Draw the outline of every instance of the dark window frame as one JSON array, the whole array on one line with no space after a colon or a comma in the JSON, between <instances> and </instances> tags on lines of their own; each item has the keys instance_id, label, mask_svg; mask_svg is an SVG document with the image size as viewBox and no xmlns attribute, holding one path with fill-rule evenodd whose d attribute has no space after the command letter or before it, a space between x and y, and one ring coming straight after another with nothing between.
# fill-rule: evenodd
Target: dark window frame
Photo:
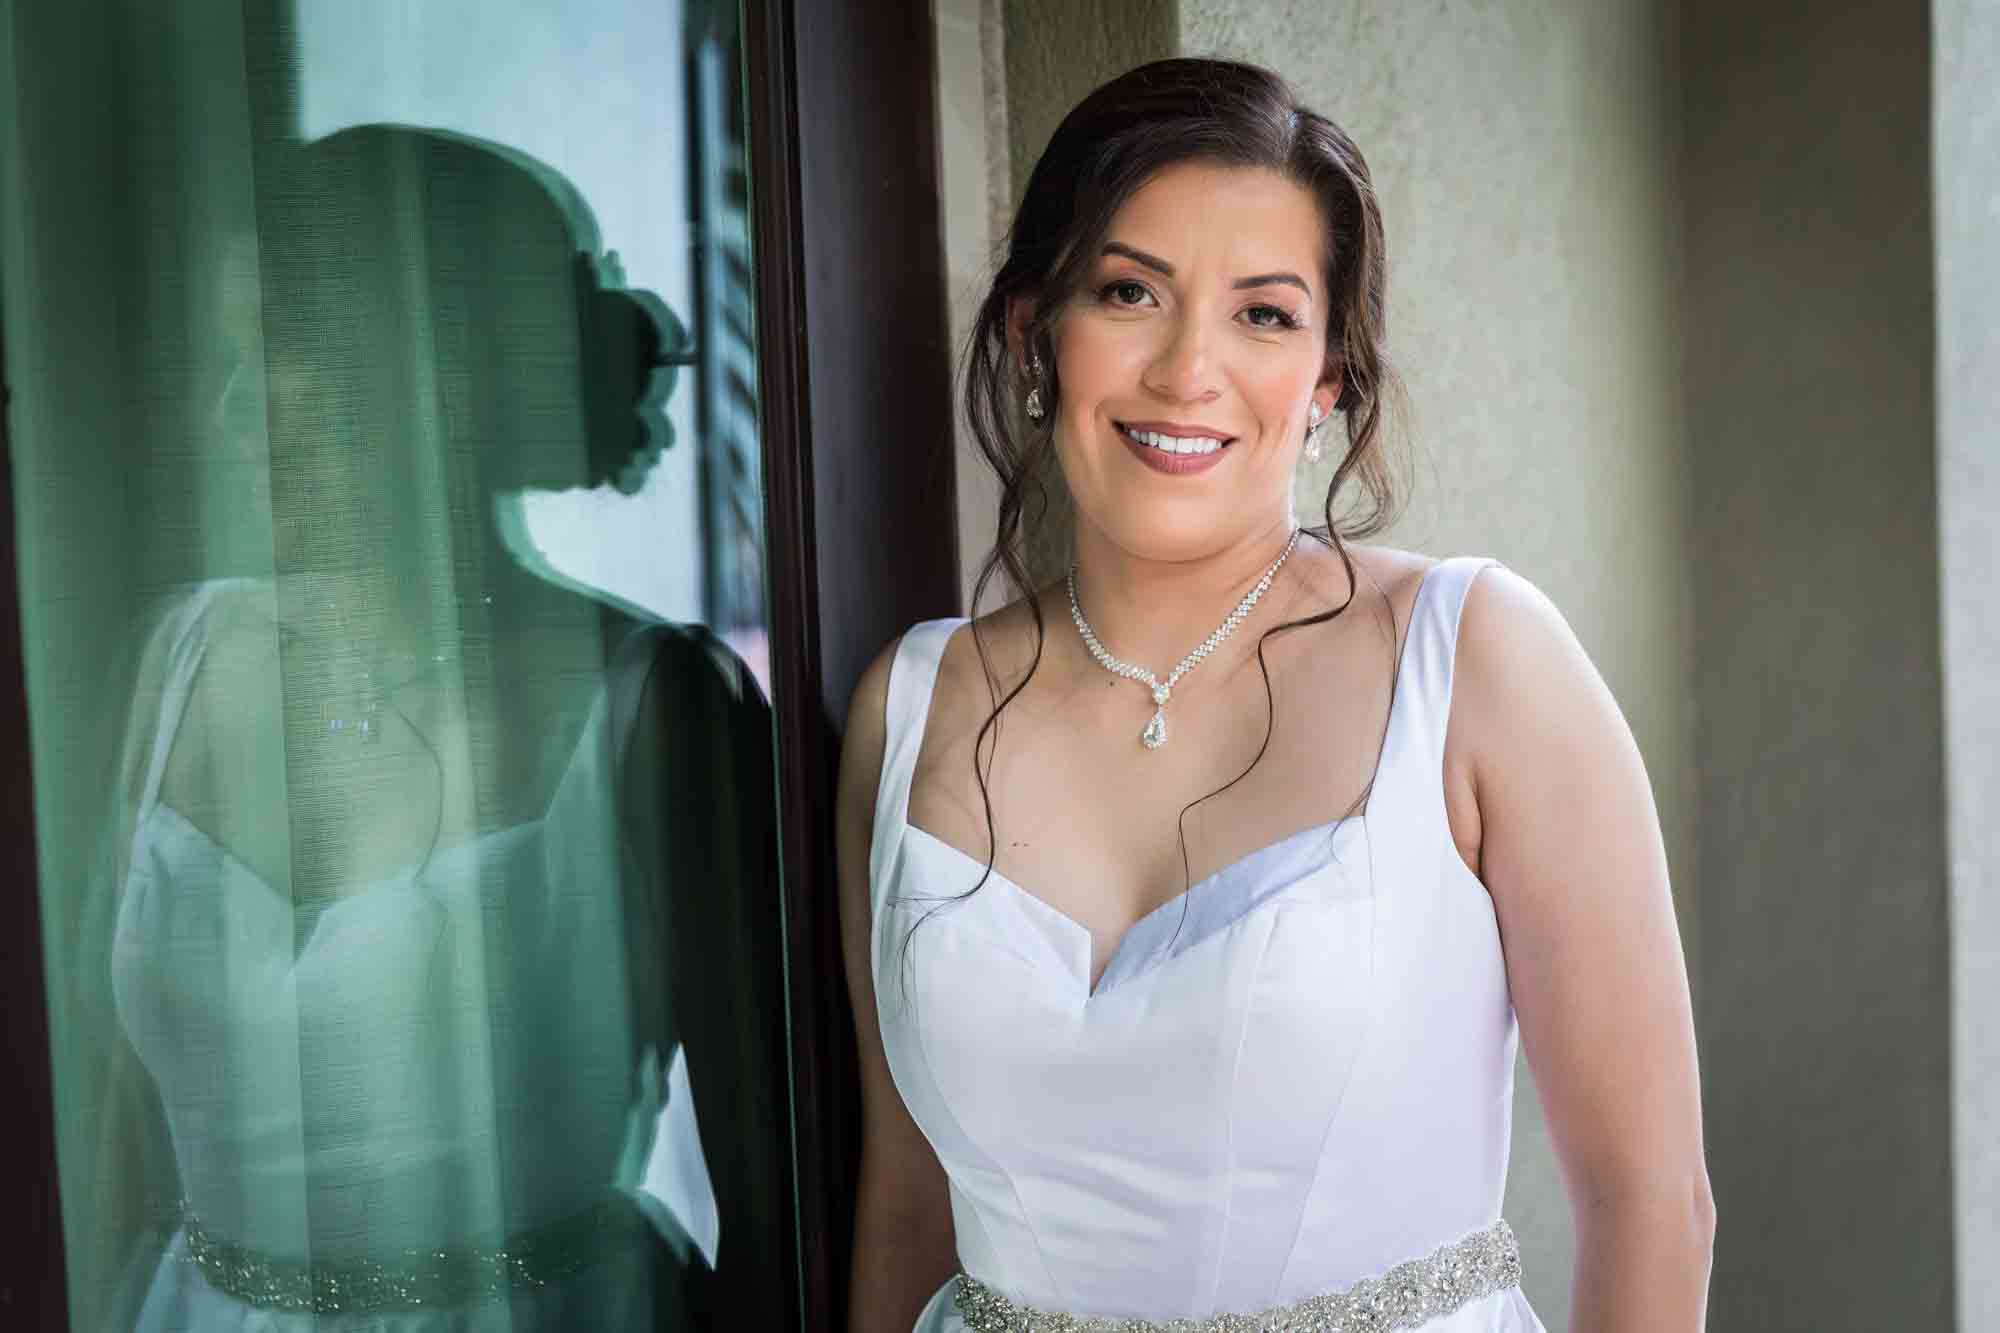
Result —
<instances>
[{"instance_id":1,"label":"dark window frame","mask_svg":"<svg viewBox=\"0 0 2000 1333\"><path fill-rule=\"evenodd\" d=\"M883 646L915 621L959 611L950 340L939 203L932 19L928 5L750 0L746 7L746 65L752 180L762 192L754 217L775 698L778 731L803 1316L807 1329L844 1327L860 1135L857 1057L840 947L833 845L833 791L848 696L862 671Z\"/></svg>"}]
</instances>

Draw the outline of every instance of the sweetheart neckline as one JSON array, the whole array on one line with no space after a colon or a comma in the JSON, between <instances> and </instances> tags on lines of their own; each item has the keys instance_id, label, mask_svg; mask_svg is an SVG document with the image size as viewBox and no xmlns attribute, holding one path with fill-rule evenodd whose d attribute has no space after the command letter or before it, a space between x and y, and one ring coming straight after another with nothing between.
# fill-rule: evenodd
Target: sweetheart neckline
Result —
<instances>
[{"instance_id":1,"label":"sweetheart neckline","mask_svg":"<svg viewBox=\"0 0 2000 1333\"><path fill-rule=\"evenodd\" d=\"M1438 559L1423 569L1411 601L1407 622L1398 628L1389 710L1370 781L1364 789L1370 807L1392 760L1408 708L1404 693L1410 688L1402 668L1411 637L1436 584L1432 576L1450 562ZM1238 859L1177 894L1131 923L1108 955L1103 970L1087 981L1086 1000L1097 996L1102 978L1109 974L1134 931L1170 906L1186 901L1192 892L1247 862L1308 835L1337 833L1343 826L1361 823L1366 811L1296 832ZM970 623L970 617L959 616L926 623L945 627L915 720L915 753L908 760L913 768L928 732L939 670L952 638ZM903 831L913 830L968 863L985 869L987 863L909 821L910 780L906 775L894 813ZM1087 927L1049 901L994 869L990 875L1091 940L1094 960L1094 938ZM896 659L900 660L910 637L907 632L897 644Z\"/></svg>"},{"instance_id":2,"label":"sweetheart neckline","mask_svg":"<svg viewBox=\"0 0 2000 1333\"><path fill-rule=\"evenodd\" d=\"M426 864L421 862L387 877L375 879L325 898L298 903L283 894L243 858L166 801L155 801L135 825L134 838L136 844L148 820L163 813L176 831L191 836L264 892L273 903L297 914L315 913L322 915L347 903L430 884L430 871L448 858L462 856L469 849L519 836L547 820L536 819L480 833L437 847Z\"/></svg>"},{"instance_id":3,"label":"sweetheart neckline","mask_svg":"<svg viewBox=\"0 0 2000 1333\"><path fill-rule=\"evenodd\" d=\"M1124 929L1106 955L1103 967L1087 978L1086 1001L1100 995L1103 980L1112 973L1131 940L1143 937L1142 927L1176 906L1184 905L1197 890L1215 883L1255 863L1315 837L1338 838L1351 826L1363 826L1366 811L1294 831L1238 857L1143 913ZM1095 935L1090 928L1053 902L1001 872L996 866L990 870L990 877L1081 936L1094 953ZM969 864L985 871L987 862L906 819L901 820L904 832L920 834L924 840Z\"/></svg>"}]
</instances>

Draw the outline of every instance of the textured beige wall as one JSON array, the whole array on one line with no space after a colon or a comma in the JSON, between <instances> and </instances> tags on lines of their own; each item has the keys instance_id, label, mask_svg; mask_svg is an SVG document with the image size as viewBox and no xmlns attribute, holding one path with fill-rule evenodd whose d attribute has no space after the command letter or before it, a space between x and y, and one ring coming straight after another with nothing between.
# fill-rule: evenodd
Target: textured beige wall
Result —
<instances>
[{"instance_id":1,"label":"textured beige wall","mask_svg":"<svg viewBox=\"0 0 2000 1333\"><path fill-rule=\"evenodd\" d=\"M1017 199L1037 156L1067 111L1096 86L1138 64L1178 53L1178 8L1173 0L1003 0L1012 191L1009 199Z\"/></svg>"},{"instance_id":2,"label":"textured beige wall","mask_svg":"<svg viewBox=\"0 0 2000 1333\"><path fill-rule=\"evenodd\" d=\"M934 0L938 77L939 171L954 379L955 460L962 604L968 608L994 522L999 487L979 454L959 406L963 356L971 324L999 261L999 247L1009 222L1011 190L1007 146L1006 88L1000 0ZM987 540L974 544L965 534L986 532ZM989 591L988 607L1002 601Z\"/></svg>"},{"instance_id":3,"label":"textured beige wall","mask_svg":"<svg viewBox=\"0 0 2000 1333\"><path fill-rule=\"evenodd\" d=\"M1702 835L1697 877L1703 931L1699 999L1711 1165L1721 1225L1712 1294L1716 1330L1947 1329L1953 1320L1949 927L1944 834L1932 217L1930 35L1922 14L1862 2L1692 0L1685 5L1688 367L1696 538L1697 720Z\"/></svg>"},{"instance_id":4,"label":"textured beige wall","mask_svg":"<svg viewBox=\"0 0 2000 1333\"><path fill-rule=\"evenodd\" d=\"M1986 0L1938 0L1933 9L1939 473L1947 796L1951 890L1956 1247L1959 1263L1958 1328L1968 1330L2000 1329L2000 1175L2000 1144L1992 1130L2000 1120L2000 821L2000 629L2000 399L2000 163L2000 8Z\"/></svg>"}]
</instances>

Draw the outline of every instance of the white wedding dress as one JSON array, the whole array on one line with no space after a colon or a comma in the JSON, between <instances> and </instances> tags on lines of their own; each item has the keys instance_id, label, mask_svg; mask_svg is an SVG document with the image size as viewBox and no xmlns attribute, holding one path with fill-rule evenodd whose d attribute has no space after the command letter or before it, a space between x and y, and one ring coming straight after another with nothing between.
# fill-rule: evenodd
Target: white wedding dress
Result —
<instances>
[{"instance_id":1,"label":"white wedding dress","mask_svg":"<svg viewBox=\"0 0 2000 1333\"><path fill-rule=\"evenodd\" d=\"M1483 559L1458 558L1433 566L1417 592L1378 771L1364 815L1296 833L1231 865L1137 922L1091 989L1091 934L1079 923L999 874L959 901L984 864L907 823L909 792L943 648L963 620L926 621L904 636L892 665L871 864L873 974L883 1039L895 1084L948 1174L960 1267L976 1283L961 1310L958 1278L938 1290L917 1324L918 1333L1002 1328L1011 1309L1158 1321L1254 1315L1319 1298L1284 1328L1425 1329L1435 1333L1541 1333L1543 1327L1518 1285L1518 1254L1500 1216L1507 1166L1517 1032L1493 906L1453 848L1441 773L1459 611Z\"/></svg>"},{"instance_id":2,"label":"white wedding dress","mask_svg":"<svg viewBox=\"0 0 2000 1333\"><path fill-rule=\"evenodd\" d=\"M156 1084L172 1138L185 1217L161 1255L134 1326L138 1333L474 1333L681 1328L684 1273L714 1258L715 1205L691 1118L659 1113L669 1087L669 1059L634 1053L635 1012L626 938L637 926L630 875L623 876L612 786L623 747L609 692L600 691L544 817L440 849L426 864L303 910L159 798L162 773L205 650L215 601L252 585L226 580L204 584L166 619L167 679L116 928L112 978L121 1021ZM660 1191L662 1173L692 1182Z\"/></svg>"}]
</instances>

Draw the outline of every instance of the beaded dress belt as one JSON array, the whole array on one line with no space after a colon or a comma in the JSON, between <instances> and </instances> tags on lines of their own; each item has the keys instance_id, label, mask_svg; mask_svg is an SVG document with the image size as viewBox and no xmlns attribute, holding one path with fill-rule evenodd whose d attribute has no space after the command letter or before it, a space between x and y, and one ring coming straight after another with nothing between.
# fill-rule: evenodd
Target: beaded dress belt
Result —
<instances>
[{"instance_id":1,"label":"beaded dress belt","mask_svg":"<svg viewBox=\"0 0 2000 1333\"><path fill-rule=\"evenodd\" d=\"M964 1273L956 1277L955 1302L969 1329L977 1333L1383 1333L1414 1328L1492 1294L1518 1286L1522 1274L1518 1243L1504 1218L1488 1228L1339 1291L1323 1293L1288 1306L1245 1315L1226 1314L1204 1319L1149 1320L1046 1312L1018 1305Z\"/></svg>"},{"instance_id":2,"label":"beaded dress belt","mask_svg":"<svg viewBox=\"0 0 2000 1333\"><path fill-rule=\"evenodd\" d=\"M222 1240L203 1228L188 1205L182 1204L185 1259L216 1290L254 1307L294 1313L360 1313L437 1308L476 1303L516 1289L543 1287L566 1279L617 1255L651 1229L644 1217L625 1195L614 1193L584 1211L509 1237L503 1247L412 1248L387 1257L328 1261L281 1258Z\"/></svg>"}]
</instances>

